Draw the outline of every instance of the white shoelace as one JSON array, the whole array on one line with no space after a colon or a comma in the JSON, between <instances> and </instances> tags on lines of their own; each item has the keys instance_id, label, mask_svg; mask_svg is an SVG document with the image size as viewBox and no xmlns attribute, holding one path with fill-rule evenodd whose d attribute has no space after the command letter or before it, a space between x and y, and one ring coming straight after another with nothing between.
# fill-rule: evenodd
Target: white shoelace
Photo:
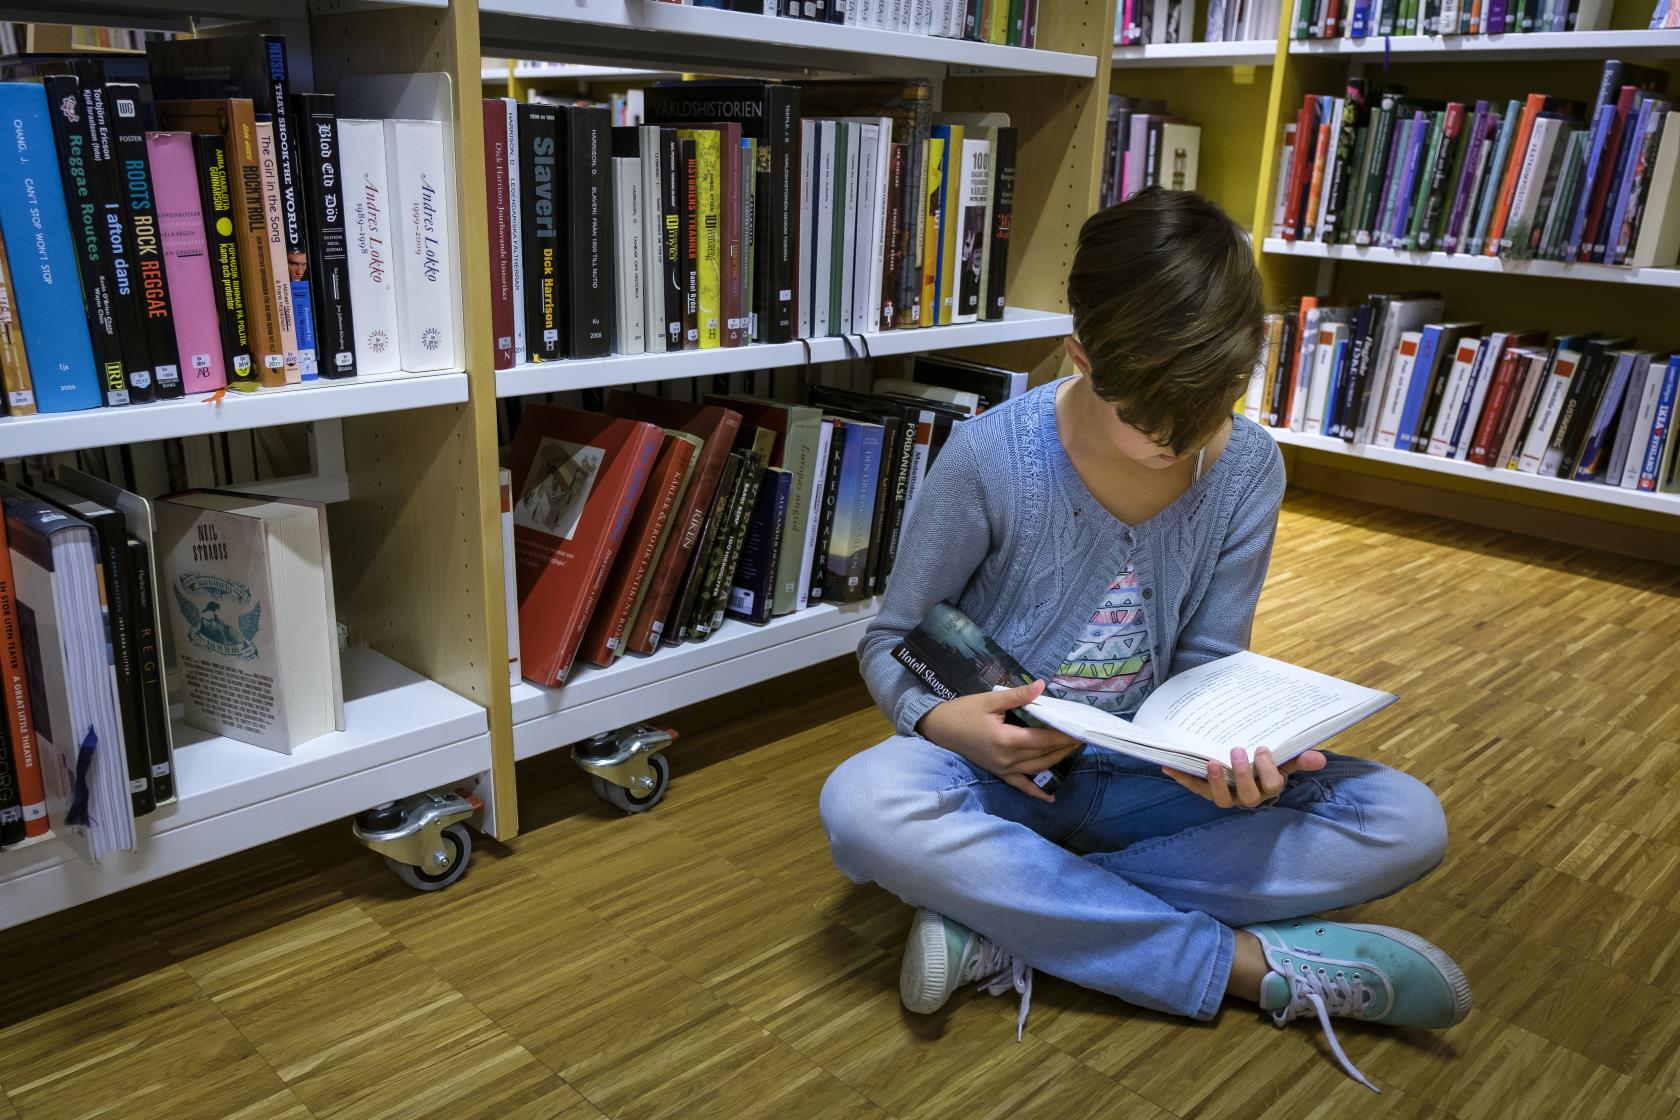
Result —
<instances>
[{"instance_id":1,"label":"white shoelace","mask_svg":"<svg viewBox=\"0 0 1680 1120\"><path fill-rule=\"evenodd\" d=\"M1332 975L1327 969L1314 970L1304 963L1294 968L1277 968L1290 982L1292 1000L1289 1006L1273 1013L1274 1021L1279 1027L1304 1014L1315 1013L1336 1059L1348 1075L1374 1092L1380 1092L1345 1055L1330 1021L1331 1015L1348 1014L1362 1009L1378 994L1356 977L1350 979L1345 972L1339 971Z\"/></svg>"},{"instance_id":2,"label":"white shoelace","mask_svg":"<svg viewBox=\"0 0 1680 1120\"><path fill-rule=\"evenodd\" d=\"M979 981L983 991L995 996L1012 990L1022 995L1017 1024L1017 1042L1022 1040L1031 1002L1033 973L1032 968L992 942L982 939L978 954L964 970L963 981Z\"/></svg>"}]
</instances>

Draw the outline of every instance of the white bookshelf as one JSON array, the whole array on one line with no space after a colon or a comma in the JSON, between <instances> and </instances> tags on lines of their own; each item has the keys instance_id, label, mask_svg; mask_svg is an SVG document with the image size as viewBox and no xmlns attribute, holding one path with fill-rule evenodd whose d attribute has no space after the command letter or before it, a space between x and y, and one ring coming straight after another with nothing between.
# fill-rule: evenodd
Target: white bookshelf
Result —
<instances>
[{"instance_id":1,"label":"white bookshelf","mask_svg":"<svg viewBox=\"0 0 1680 1120\"><path fill-rule=\"evenodd\" d=\"M592 81L654 81L680 78L680 71L629 68L610 66L583 65L531 62L518 62L511 69L511 77L524 81L565 80ZM507 82L509 78L509 67L484 67L481 79L486 82Z\"/></svg>"},{"instance_id":2,"label":"white bookshelf","mask_svg":"<svg viewBox=\"0 0 1680 1120\"><path fill-rule=\"evenodd\" d=\"M1387 248L1334 245L1313 241L1289 241L1279 238L1266 238L1263 244L1264 251L1271 254L1346 262L1363 262L1423 267L1509 276L1584 280L1647 287L1680 288L1680 269L1642 269L1587 263L1566 263L1539 260L1513 261L1479 255L1397 250Z\"/></svg>"},{"instance_id":3,"label":"white bookshelf","mask_svg":"<svg viewBox=\"0 0 1680 1120\"><path fill-rule=\"evenodd\" d=\"M355 10L404 7L447 9L450 0L59 0L49 5L34 3L2 5L0 11L6 18L44 22L106 25L141 30L190 31L193 18L233 22L291 20L306 20L311 13L330 14Z\"/></svg>"},{"instance_id":4,"label":"white bookshelf","mask_svg":"<svg viewBox=\"0 0 1680 1120\"><path fill-rule=\"evenodd\" d=\"M1605 31L1520 33L1496 36L1371 36L1365 39L1295 40L1289 43L1290 54L1346 56L1352 58L1396 58L1407 61L1453 61L1460 60L1523 61L1616 58L1680 58L1680 30L1609 30Z\"/></svg>"},{"instance_id":5,"label":"white bookshelf","mask_svg":"<svg viewBox=\"0 0 1680 1120\"><path fill-rule=\"evenodd\" d=\"M442 373L377 375L334 381L325 379L307 384L247 393L226 392L218 398L211 394L116 408L104 407L74 412L0 417L0 458L56 453L84 448L131 443L463 403L467 400L468 386L464 371Z\"/></svg>"},{"instance_id":6,"label":"white bookshelf","mask_svg":"<svg viewBox=\"0 0 1680 1120\"><path fill-rule=\"evenodd\" d=\"M1275 39L1226 42L1202 42L1114 46L1111 63L1117 68L1271 66L1275 59L1277 45Z\"/></svg>"},{"instance_id":7,"label":"white bookshelf","mask_svg":"<svg viewBox=\"0 0 1680 1120\"><path fill-rule=\"evenodd\" d=\"M0 930L309 828L344 818L383 801L470 778L491 768L486 710L374 651L353 649L342 654L346 729L311 740L288 756L205 732L175 721L177 800L136 822L140 851L110 856L97 866L80 861L62 842L51 838L0 853Z\"/></svg>"},{"instance_id":8,"label":"white bookshelf","mask_svg":"<svg viewBox=\"0 0 1680 1120\"><path fill-rule=\"evenodd\" d=\"M1072 333L1072 317L1065 313L1009 308L1001 320L866 333L847 338L831 336L791 342L734 347L524 364L497 372L497 396L504 397L652 382L743 371L793 367L846 360L857 355L879 357L1056 337Z\"/></svg>"},{"instance_id":9,"label":"white bookshelf","mask_svg":"<svg viewBox=\"0 0 1680 1120\"><path fill-rule=\"evenodd\" d=\"M507 57L545 56L668 66L686 72L740 73L743 68L765 71L854 73L935 77L986 72L1095 77L1096 56L998 45L644 0L479 0L481 38L485 53Z\"/></svg>"},{"instance_id":10,"label":"white bookshelf","mask_svg":"<svg viewBox=\"0 0 1680 1120\"><path fill-rule=\"evenodd\" d=\"M851 653L878 609L878 598L844 605L822 604L756 626L731 618L709 640L666 647L647 657L625 656L608 668L578 667L562 687L550 689L522 681L512 688L512 710L515 758L522 759L566 746L605 731L657 717L681 707Z\"/></svg>"},{"instance_id":11,"label":"white bookshelf","mask_svg":"<svg viewBox=\"0 0 1680 1120\"><path fill-rule=\"evenodd\" d=\"M1610 505L1680 516L1680 494L1648 492L1490 467L1458 460L1364 444L1349 444L1338 438L1274 428L1266 428L1277 443L1366 461L1391 464L1426 472L1496 483L1517 489L1562 495Z\"/></svg>"}]
</instances>

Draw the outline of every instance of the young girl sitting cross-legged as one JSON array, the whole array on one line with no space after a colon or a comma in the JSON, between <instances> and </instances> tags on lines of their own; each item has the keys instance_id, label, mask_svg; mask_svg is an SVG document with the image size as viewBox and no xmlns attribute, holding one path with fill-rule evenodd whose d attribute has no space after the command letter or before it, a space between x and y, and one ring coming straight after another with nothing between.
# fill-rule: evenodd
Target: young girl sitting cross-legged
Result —
<instances>
[{"instance_id":1,"label":"young girl sitting cross-legged","mask_svg":"<svg viewBox=\"0 0 1680 1120\"><path fill-rule=\"evenodd\" d=\"M1198 194L1149 189L1085 222L1068 284L1075 334L1066 347L1078 374L1033 390L958 426L915 498L882 607L859 646L862 674L898 734L842 763L824 786L820 809L837 866L856 882L875 882L918 908L904 956L900 994L911 1012L935 1012L965 983L1021 992L1024 1025L1034 968L1155 1010L1209 1020L1228 996L1256 1003L1282 1024L1304 1014L1318 1017L1346 1071L1369 1085L1336 1046L1329 1016L1436 1029L1459 1023L1471 1006L1467 980L1449 957L1419 935L1387 927L1330 922L1311 915L1392 894L1434 869L1446 849L1445 815L1428 786L1372 761L1311 750L1281 767L1262 746L1208 766L1206 781L1082 745L1054 730L1017 726L1003 717L1045 691L1127 716L1168 676L1247 648L1285 485L1280 452L1262 428L1232 412L1262 345L1262 291L1247 234ZM891 655L894 646L941 601L957 606L1038 679L1024 688L941 701ZM1053 797L1029 778L1068 758Z\"/></svg>"}]
</instances>

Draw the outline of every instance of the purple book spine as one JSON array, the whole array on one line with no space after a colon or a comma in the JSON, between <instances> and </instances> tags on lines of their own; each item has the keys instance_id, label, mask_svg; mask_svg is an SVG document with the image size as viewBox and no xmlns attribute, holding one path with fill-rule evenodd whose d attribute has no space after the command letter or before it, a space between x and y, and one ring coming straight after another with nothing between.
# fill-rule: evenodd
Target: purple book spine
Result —
<instances>
[{"instance_id":1,"label":"purple book spine","mask_svg":"<svg viewBox=\"0 0 1680 1120\"><path fill-rule=\"evenodd\" d=\"M1456 250L1465 211L1468 207L1472 184L1478 177L1479 164L1484 157L1482 150L1487 137L1489 118L1487 101L1477 101L1473 124L1468 137L1464 161L1454 191L1454 196L1441 246L1442 251L1451 254Z\"/></svg>"},{"instance_id":2,"label":"purple book spine","mask_svg":"<svg viewBox=\"0 0 1680 1120\"><path fill-rule=\"evenodd\" d=\"M1506 30L1506 19L1507 5L1506 0L1489 0L1484 18L1483 33L1489 35L1503 34Z\"/></svg>"},{"instance_id":3,"label":"purple book spine","mask_svg":"<svg viewBox=\"0 0 1680 1120\"><path fill-rule=\"evenodd\" d=\"M1387 230L1380 225L1382 215L1386 212L1390 201L1398 187L1400 176L1397 172L1400 168L1401 152L1401 143L1406 131L1401 125L1405 122L1396 121L1390 142L1390 150L1387 160L1383 165L1386 170L1385 180L1379 198L1377 208L1373 216L1373 231L1372 244L1382 246L1388 244Z\"/></svg>"},{"instance_id":4,"label":"purple book spine","mask_svg":"<svg viewBox=\"0 0 1680 1120\"><path fill-rule=\"evenodd\" d=\"M1430 130L1428 114L1420 111L1414 115L1414 126L1411 131L1400 190L1394 210L1393 220L1387 235L1387 243L1395 246L1399 245L1409 224L1409 213L1415 192L1422 152Z\"/></svg>"}]
</instances>

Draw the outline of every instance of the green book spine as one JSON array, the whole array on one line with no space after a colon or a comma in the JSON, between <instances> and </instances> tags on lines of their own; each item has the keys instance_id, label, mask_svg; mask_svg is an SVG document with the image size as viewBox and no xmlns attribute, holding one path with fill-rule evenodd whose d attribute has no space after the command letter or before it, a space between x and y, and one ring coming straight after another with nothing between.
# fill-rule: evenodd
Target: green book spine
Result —
<instances>
[{"instance_id":1,"label":"green book spine","mask_svg":"<svg viewBox=\"0 0 1680 1120\"><path fill-rule=\"evenodd\" d=\"M788 426L785 434L781 465L794 474L777 569L772 613L777 616L791 613L796 607L799 580L804 576L803 567L806 535L814 489L822 425L821 409L793 406L788 409Z\"/></svg>"},{"instance_id":2,"label":"green book spine","mask_svg":"<svg viewBox=\"0 0 1680 1120\"><path fill-rule=\"evenodd\" d=\"M1357 208L1361 199L1367 173L1368 145L1371 129L1369 119L1365 126L1357 129L1350 159L1349 168L1353 178L1343 198L1342 211L1337 217L1334 230L1335 242L1339 244L1349 244L1352 240L1351 230L1357 225L1358 217Z\"/></svg>"},{"instance_id":3,"label":"green book spine","mask_svg":"<svg viewBox=\"0 0 1680 1120\"><path fill-rule=\"evenodd\" d=\"M1356 217L1350 228L1354 236L1354 243L1363 246L1372 244L1372 232L1380 215L1376 213L1388 170L1386 166L1397 112L1394 98L1388 97L1383 100L1373 115L1367 154L1369 165L1364 181Z\"/></svg>"},{"instance_id":4,"label":"green book spine","mask_svg":"<svg viewBox=\"0 0 1680 1120\"><path fill-rule=\"evenodd\" d=\"M1412 211L1401 248L1408 250L1417 249L1419 242L1419 235L1428 206L1428 197L1434 176L1433 170L1444 140L1444 112L1431 113L1429 124L1430 134L1426 143L1424 156L1420 163L1417 185L1412 195Z\"/></svg>"}]
</instances>

